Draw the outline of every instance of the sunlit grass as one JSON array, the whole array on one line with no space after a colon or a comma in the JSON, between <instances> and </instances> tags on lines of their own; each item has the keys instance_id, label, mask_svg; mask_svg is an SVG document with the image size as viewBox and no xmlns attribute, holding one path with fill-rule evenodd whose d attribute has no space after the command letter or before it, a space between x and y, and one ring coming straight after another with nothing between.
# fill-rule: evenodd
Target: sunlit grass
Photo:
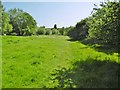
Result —
<instances>
[{"instance_id":1,"label":"sunlit grass","mask_svg":"<svg viewBox=\"0 0 120 90\"><path fill-rule=\"evenodd\" d=\"M112 60L118 62L118 60L117 53L110 55L107 54L103 52L99 52L95 50L89 46L83 44L79 42L72 42L67 40L70 39L66 36L31 36L27 37L7 36L3 36L2 39L2 63L3 67L2 72L2 82L3 86L1 87L6 88L10 87L14 88L25 87L43 87L48 85L48 86L52 86L54 85L49 85L50 79L49 78L52 71L56 68L61 67L72 68L73 66L72 64L75 62L84 60L84 61L88 59L89 58L91 58L95 60Z\"/></svg>"}]
</instances>

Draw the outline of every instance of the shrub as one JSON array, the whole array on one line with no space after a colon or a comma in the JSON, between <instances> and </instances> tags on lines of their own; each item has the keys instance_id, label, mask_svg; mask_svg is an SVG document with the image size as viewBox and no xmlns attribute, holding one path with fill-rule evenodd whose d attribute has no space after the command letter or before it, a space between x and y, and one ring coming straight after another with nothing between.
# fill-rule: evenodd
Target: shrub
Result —
<instances>
[{"instance_id":1,"label":"shrub","mask_svg":"<svg viewBox=\"0 0 120 90\"><path fill-rule=\"evenodd\" d=\"M59 33L57 29L53 29L52 32L53 36L54 35L60 34Z\"/></svg>"},{"instance_id":2,"label":"shrub","mask_svg":"<svg viewBox=\"0 0 120 90\"><path fill-rule=\"evenodd\" d=\"M52 33L51 29L47 29L45 34L47 35L51 35Z\"/></svg>"},{"instance_id":3,"label":"shrub","mask_svg":"<svg viewBox=\"0 0 120 90\"><path fill-rule=\"evenodd\" d=\"M16 33L12 33L9 35L16 36L18 35Z\"/></svg>"},{"instance_id":4,"label":"shrub","mask_svg":"<svg viewBox=\"0 0 120 90\"><path fill-rule=\"evenodd\" d=\"M41 28L41 26L36 33L38 35L44 35L46 32L45 28Z\"/></svg>"}]
</instances>

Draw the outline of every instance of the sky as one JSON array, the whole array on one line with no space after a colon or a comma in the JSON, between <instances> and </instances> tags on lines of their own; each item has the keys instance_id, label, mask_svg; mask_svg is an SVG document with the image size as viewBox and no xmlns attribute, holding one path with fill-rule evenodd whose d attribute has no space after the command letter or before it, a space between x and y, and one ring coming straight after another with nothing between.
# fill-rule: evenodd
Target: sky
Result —
<instances>
[{"instance_id":1,"label":"sky","mask_svg":"<svg viewBox=\"0 0 120 90\"><path fill-rule=\"evenodd\" d=\"M86 17L90 16L91 12L92 11L94 7L94 3L98 4L98 2L3 2L3 5L6 11L7 11L12 8L12 9L15 8L19 8L33 16L33 17L36 21L38 26L44 26L48 28L51 28L55 25L53 24L57 24L57 27L66 27L73 26L82 19L86 18Z\"/></svg>"}]
</instances>

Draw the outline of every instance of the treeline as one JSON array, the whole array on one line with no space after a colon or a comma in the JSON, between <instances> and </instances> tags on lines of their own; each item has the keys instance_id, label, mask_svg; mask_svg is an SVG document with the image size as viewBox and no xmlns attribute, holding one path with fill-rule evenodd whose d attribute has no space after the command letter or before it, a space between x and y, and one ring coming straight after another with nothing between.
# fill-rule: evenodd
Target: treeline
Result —
<instances>
[{"instance_id":1,"label":"treeline","mask_svg":"<svg viewBox=\"0 0 120 90\"><path fill-rule=\"evenodd\" d=\"M66 35L65 31L66 31L64 27L60 28L57 28L57 27L56 23L53 28L45 28L45 26L43 26L37 27L37 30L36 35Z\"/></svg>"},{"instance_id":2,"label":"treeline","mask_svg":"<svg viewBox=\"0 0 120 90\"><path fill-rule=\"evenodd\" d=\"M94 7L91 15L91 16L84 19L77 23L76 26L70 29L67 34L68 35L74 40L79 40L92 42L93 43L108 44L112 45L116 45L120 44L120 15L120 1L116 2L104 2L100 3L100 5L99 6L95 5L95 9Z\"/></svg>"},{"instance_id":3,"label":"treeline","mask_svg":"<svg viewBox=\"0 0 120 90\"><path fill-rule=\"evenodd\" d=\"M107 1L108 2L101 2L99 6L95 5L95 9L94 7L91 16L84 19L77 23L74 27L72 26L65 28L57 28L57 27L56 23L53 28L45 28L45 26L37 27L37 24L33 17L28 13L20 9L11 9L7 12L5 12L5 11L1 3L0 1L0 13L2 13L0 17L3 20L0 20L0 31L3 36L5 34L10 35L14 35L23 36L23 35L27 36L32 35L67 35L71 37L74 40L89 41L89 42L106 44L117 45L119 44L120 35L119 37L120 31L120 1L115 2L111 2Z\"/></svg>"},{"instance_id":4,"label":"treeline","mask_svg":"<svg viewBox=\"0 0 120 90\"><path fill-rule=\"evenodd\" d=\"M0 3L0 16L1 14L0 19L0 35L7 35L20 36L24 36L39 35L65 35L64 32L65 31L63 26L63 28L57 28L57 27L56 23L53 28L45 28L45 26L42 26L38 27L36 22L32 16L28 13L18 8L10 9L7 13L5 10L1 2Z\"/></svg>"},{"instance_id":5,"label":"treeline","mask_svg":"<svg viewBox=\"0 0 120 90\"><path fill-rule=\"evenodd\" d=\"M5 12L5 10L2 5L0 1L0 10L1 10L0 12L2 16L1 27L0 31L2 35L6 34L7 35L19 35L17 36L30 35L35 34L36 26L37 28L36 24L37 24L33 17L28 13L23 11L23 10L15 8L16 9L11 9L7 12Z\"/></svg>"}]
</instances>

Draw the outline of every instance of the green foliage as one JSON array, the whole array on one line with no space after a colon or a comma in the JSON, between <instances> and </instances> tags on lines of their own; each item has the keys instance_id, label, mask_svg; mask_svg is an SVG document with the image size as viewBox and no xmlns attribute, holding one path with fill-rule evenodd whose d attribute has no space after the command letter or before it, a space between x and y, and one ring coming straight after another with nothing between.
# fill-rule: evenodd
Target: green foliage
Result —
<instances>
[{"instance_id":1,"label":"green foliage","mask_svg":"<svg viewBox=\"0 0 120 90\"><path fill-rule=\"evenodd\" d=\"M107 43L117 45L119 41L118 42L119 33L118 33L120 25L119 26L120 22L120 17L119 19L120 13L120 3L118 2L104 2L106 3L102 3L100 4L101 8L94 8L93 14L90 18L88 22L90 28L89 29L89 38L92 39L97 39L97 40L101 42L99 43Z\"/></svg>"},{"instance_id":2,"label":"green foliage","mask_svg":"<svg viewBox=\"0 0 120 90\"><path fill-rule=\"evenodd\" d=\"M63 27L59 29L60 36L61 35L65 35L65 28Z\"/></svg>"},{"instance_id":3,"label":"green foliage","mask_svg":"<svg viewBox=\"0 0 120 90\"><path fill-rule=\"evenodd\" d=\"M3 6L0 0L0 36L2 33L2 16L3 10Z\"/></svg>"},{"instance_id":4,"label":"green foliage","mask_svg":"<svg viewBox=\"0 0 120 90\"><path fill-rule=\"evenodd\" d=\"M46 33L44 34L48 35L51 35L52 33L51 29L46 29Z\"/></svg>"},{"instance_id":5,"label":"green foliage","mask_svg":"<svg viewBox=\"0 0 120 90\"><path fill-rule=\"evenodd\" d=\"M76 27L77 32L79 35L78 36L79 38L78 39L82 40L86 38L87 38L88 34L88 31L89 27L87 23L88 19L89 18L86 18L77 23L75 29Z\"/></svg>"},{"instance_id":6,"label":"green foliage","mask_svg":"<svg viewBox=\"0 0 120 90\"><path fill-rule=\"evenodd\" d=\"M58 35L59 33L60 32L56 29L52 29L52 35Z\"/></svg>"},{"instance_id":7,"label":"green foliage","mask_svg":"<svg viewBox=\"0 0 120 90\"><path fill-rule=\"evenodd\" d=\"M75 27L69 28L69 31L67 33L67 35L73 40L78 40L79 36L78 38L79 33L78 35L76 28L75 30Z\"/></svg>"},{"instance_id":8,"label":"green foliage","mask_svg":"<svg viewBox=\"0 0 120 90\"><path fill-rule=\"evenodd\" d=\"M87 22L88 18L86 18L77 23L75 27L73 28L69 28L71 29L67 32L67 36L68 35L72 38L70 39L77 40L84 40L88 35L88 28L89 28L87 24Z\"/></svg>"},{"instance_id":9,"label":"green foliage","mask_svg":"<svg viewBox=\"0 0 120 90\"><path fill-rule=\"evenodd\" d=\"M19 27L16 20L18 18L16 18L19 14L23 13L23 10L15 8L14 9L10 9L8 12L8 13L10 20L10 24L12 24L13 28L13 32L17 33L17 35L20 35L20 32Z\"/></svg>"},{"instance_id":10,"label":"green foliage","mask_svg":"<svg viewBox=\"0 0 120 90\"><path fill-rule=\"evenodd\" d=\"M54 88L83 88L116 88L120 87L118 85L119 79L118 81L119 75L118 77L119 71L118 72L119 66L119 64L115 62L110 61L112 60L99 61L88 58L88 60L84 61L78 61L73 64L74 67L72 69L68 69L68 70L65 68L64 67L59 69L55 69L51 75L52 75L51 80L54 82L52 83L58 82L58 83Z\"/></svg>"},{"instance_id":11,"label":"green foliage","mask_svg":"<svg viewBox=\"0 0 120 90\"><path fill-rule=\"evenodd\" d=\"M45 35L46 31L45 27L39 27L37 32L35 33L38 35Z\"/></svg>"},{"instance_id":12,"label":"green foliage","mask_svg":"<svg viewBox=\"0 0 120 90\"><path fill-rule=\"evenodd\" d=\"M13 32L14 33L10 33L10 35L15 36L17 36L17 34Z\"/></svg>"},{"instance_id":13,"label":"green foliage","mask_svg":"<svg viewBox=\"0 0 120 90\"><path fill-rule=\"evenodd\" d=\"M120 2L106 2L100 4L101 8L94 8L92 16L84 19L77 23L75 27L62 28L58 29L56 23L53 29L47 29L43 26L44 27L39 27L36 32L36 22L31 15L19 9L10 9L8 13L3 12L3 7L0 1L0 13L2 13L3 17L0 21L0 33L3 26L3 34L9 34L14 36L4 36L2 37L3 41L2 42L3 45L2 50L2 61L3 65L2 74L3 81L2 84L4 89L10 87L14 88L18 87L23 88L29 88L34 87L39 88L39 87L43 88L44 86L50 88L57 88L55 89L62 88L99 88L103 87L104 88L118 87L118 74L119 63L118 59L119 53L112 53L112 48L118 45L120 37L119 38L120 32ZM83 40L87 39L92 41L96 43L98 42L102 43L113 44L113 46L109 48L110 52L106 54L107 48L103 47L98 44L91 46L85 45L79 42L69 42L70 38L74 40ZM42 36L20 37L15 36L16 35L26 36L36 34ZM55 36L60 34L63 35L69 35L70 37L64 36ZM49 36L43 36L45 35L51 35ZM99 48L98 52L96 50Z\"/></svg>"},{"instance_id":14,"label":"green foliage","mask_svg":"<svg viewBox=\"0 0 120 90\"><path fill-rule=\"evenodd\" d=\"M29 13L22 11L24 10L18 9L14 8L16 9L10 9L8 13L10 18L10 23L12 24L13 28L13 32L16 32L17 34L18 35L22 35L20 36L27 35L35 34L36 30L36 22L33 18Z\"/></svg>"},{"instance_id":15,"label":"green foliage","mask_svg":"<svg viewBox=\"0 0 120 90\"><path fill-rule=\"evenodd\" d=\"M12 25L9 23L10 21L8 14L4 11L1 1L0 2L0 34L3 34L1 35L5 34L9 34L12 30Z\"/></svg>"},{"instance_id":16,"label":"green foliage","mask_svg":"<svg viewBox=\"0 0 120 90\"><path fill-rule=\"evenodd\" d=\"M10 20L7 13L4 11L2 15L2 34L9 34L12 30L12 25L10 24L9 23Z\"/></svg>"},{"instance_id":17,"label":"green foliage","mask_svg":"<svg viewBox=\"0 0 120 90\"><path fill-rule=\"evenodd\" d=\"M75 85L71 78L69 78L69 75L71 71L66 69L67 68L62 67L64 68L59 67L59 69L55 69L52 73L52 75L51 73L52 77L50 77L53 84L54 83L58 82L58 83L54 88L58 89L63 88L75 88Z\"/></svg>"}]
</instances>

